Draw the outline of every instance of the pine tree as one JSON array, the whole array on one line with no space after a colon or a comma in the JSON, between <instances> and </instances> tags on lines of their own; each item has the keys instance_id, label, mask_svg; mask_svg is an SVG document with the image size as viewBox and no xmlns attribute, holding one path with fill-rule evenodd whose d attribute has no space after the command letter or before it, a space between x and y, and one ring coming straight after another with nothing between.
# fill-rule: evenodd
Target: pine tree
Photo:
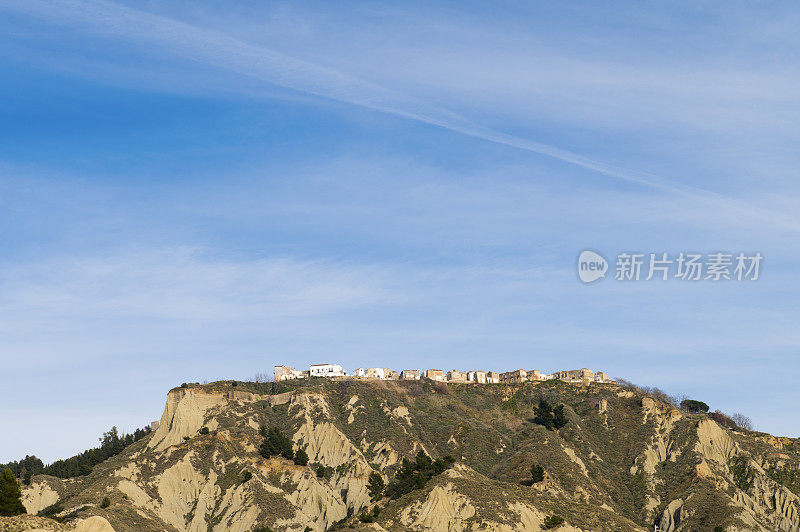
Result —
<instances>
[{"instance_id":1,"label":"pine tree","mask_svg":"<svg viewBox=\"0 0 800 532\"><path fill-rule=\"evenodd\" d=\"M376 472L372 472L369 477L369 481L367 486L372 502L375 502L381 499L383 496L385 486L385 482L383 478L380 474Z\"/></svg>"},{"instance_id":2,"label":"pine tree","mask_svg":"<svg viewBox=\"0 0 800 532\"><path fill-rule=\"evenodd\" d=\"M11 516L25 514L26 510L21 501L21 492L19 484L11 469L7 468L0 473L0 516Z\"/></svg>"}]
</instances>

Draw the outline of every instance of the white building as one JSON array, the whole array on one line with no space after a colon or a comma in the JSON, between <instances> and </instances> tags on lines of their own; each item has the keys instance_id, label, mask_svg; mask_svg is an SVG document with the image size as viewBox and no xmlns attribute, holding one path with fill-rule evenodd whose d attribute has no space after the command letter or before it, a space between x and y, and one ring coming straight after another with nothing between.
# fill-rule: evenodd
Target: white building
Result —
<instances>
[{"instance_id":1,"label":"white building","mask_svg":"<svg viewBox=\"0 0 800 532\"><path fill-rule=\"evenodd\" d=\"M346 373L340 364L316 364L310 366L310 377L329 377L346 376Z\"/></svg>"},{"instance_id":2,"label":"white building","mask_svg":"<svg viewBox=\"0 0 800 532\"><path fill-rule=\"evenodd\" d=\"M385 380L386 372L385 368L368 368L365 375L369 378L377 379L381 380Z\"/></svg>"}]
</instances>

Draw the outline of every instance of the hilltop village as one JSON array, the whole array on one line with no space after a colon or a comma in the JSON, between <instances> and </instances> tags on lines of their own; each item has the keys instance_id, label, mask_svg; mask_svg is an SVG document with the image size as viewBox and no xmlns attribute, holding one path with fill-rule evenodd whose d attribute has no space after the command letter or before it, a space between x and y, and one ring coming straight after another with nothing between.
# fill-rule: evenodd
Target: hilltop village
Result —
<instances>
[{"instance_id":1,"label":"hilltop village","mask_svg":"<svg viewBox=\"0 0 800 532\"><path fill-rule=\"evenodd\" d=\"M340 364L312 364L308 370L299 370L286 366L274 366L275 381L316 377L329 378L344 378L390 380L419 380L424 378L432 381L450 383L467 383L484 384L505 383L512 384L533 381L560 380L568 383L585 384L593 382L604 383L613 382L609 375L601 371L595 372L587 368L557 371L551 374L544 374L537 370L528 371L521 369L502 373L478 370L468 371L451 370L446 372L440 369L416 370L403 370L399 372L388 368L358 368L349 375Z\"/></svg>"}]
</instances>

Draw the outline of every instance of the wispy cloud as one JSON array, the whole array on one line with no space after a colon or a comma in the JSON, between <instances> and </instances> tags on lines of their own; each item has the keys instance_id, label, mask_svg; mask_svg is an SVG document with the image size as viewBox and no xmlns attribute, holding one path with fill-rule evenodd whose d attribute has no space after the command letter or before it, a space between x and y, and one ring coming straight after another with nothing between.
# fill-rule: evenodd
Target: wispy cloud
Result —
<instances>
[{"instance_id":1,"label":"wispy cloud","mask_svg":"<svg viewBox=\"0 0 800 532\"><path fill-rule=\"evenodd\" d=\"M703 199L711 206L733 208L768 222L796 231L800 230L800 224L795 216L775 212L729 196L655 175L604 163L565 149L499 131L467 119L447 109L394 90L260 46L241 41L219 32L100 0L62 0L57 2L2 0L0 5L15 12L28 14L58 25L65 25L88 32L160 49L168 53L302 92L404 117L477 138L554 158L608 176L665 192Z\"/></svg>"}]
</instances>

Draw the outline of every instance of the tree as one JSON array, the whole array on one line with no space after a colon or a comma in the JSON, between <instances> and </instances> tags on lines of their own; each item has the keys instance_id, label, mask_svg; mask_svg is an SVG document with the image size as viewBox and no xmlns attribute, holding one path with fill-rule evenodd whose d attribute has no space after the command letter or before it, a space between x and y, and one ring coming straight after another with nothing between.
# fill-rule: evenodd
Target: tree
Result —
<instances>
[{"instance_id":1,"label":"tree","mask_svg":"<svg viewBox=\"0 0 800 532\"><path fill-rule=\"evenodd\" d=\"M294 457L294 463L301 466L307 466L309 461L309 457L304 449L300 448L295 452Z\"/></svg>"},{"instance_id":2,"label":"tree","mask_svg":"<svg viewBox=\"0 0 800 532\"><path fill-rule=\"evenodd\" d=\"M708 414L710 418L714 420L719 425L726 428L736 428L736 424L733 419L723 412L717 410Z\"/></svg>"},{"instance_id":3,"label":"tree","mask_svg":"<svg viewBox=\"0 0 800 532\"><path fill-rule=\"evenodd\" d=\"M103 498L100 505L101 508L107 508L110 506L111 502L109 497L107 496Z\"/></svg>"},{"instance_id":4,"label":"tree","mask_svg":"<svg viewBox=\"0 0 800 532\"><path fill-rule=\"evenodd\" d=\"M535 463L531 465L531 475L533 483L537 483L543 481L545 477L545 472L542 466Z\"/></svg>"},{"instance_id":5,"label":"tree","mask_svg":"<svg viewBox=\"0 0 800 532\"><path fill-rule=\"evenodd\" d=\"M553 411L553 425L556 430L561 428L567 424L569 420L566 413L564 405L558 405Z\"/></svg>"},{"instance_id":6,"label":"tree","mask_svg":"<svg viewBox=\"0 0 800 532\"><path fill-rule=\"evenodd\" d=\"M419 451L416 456L413 462L406 458L403 459L400 469L396 473L395 478L386 488L386 495L393 499L396 499L405 494L417 489L423 488L429 479L442 473L454 464L455 460L449 456L433 460L423 451Z\"/></svg>"},{"instance_id":7,"label":"tree","mask_svg":"<svg viewBox=\"0 0 800 532\"><path fill-rule=\"evenodd\" d=\"M122 452L126 447L138 441L148 435L152 430L148 427L137 429L132 434L120 434L115 426L109 431L104 433L99 447L93 448L66 459L58 460L45 467L37 457L27 457L19 463L26 471L30 471L34 474L45 474L63 478L68 478L86 475L90 473L95 465Z\"/></svg>"},{"instance_id":8,"label":"tree","mask_svg":"<svg viewBox=\"0 0 800 532\"><path fill-rule=\"evenodd\" d=\"M43 462L35 456L26 455L25 458L18 461L13 461L6 464L0 464L0 472L7 468L11 469L12 473L19 478L24 478L42 473L44 466Z\"/></svg>"},{"instance_id":9,"label":"tree","mask_svg":"<svg viewBox=\"0 0 800 532\"><path fill-rule=\"evenodd\" d=\"M690 399L686 399L680 402L680 408L685 411L691 413L707 413L709 410L709 406L704 402L696 400Z\"/></svg>"},{"instance_id":10,"label":"tree","mask_svg":"<svg viewBox=\"0 0 800 532\"><path fill-rule=\"evenodd\" d=\"M535 408L533 422L542 426L550 430L556 430L561 428L568 423L568 419L564 405L559 405L554 408L544 399L540 399L538 406Z\"/></svg>"},{"instance_id":11,"label":"tree","mask_svg":"<svg viewBox=\"0 0 800 532\"><path fill-rule=\"evenodd\" d=\"M752 420L748 417L740 413L734 413L731 418L737 427L747 430L752 431L754 427Z\"/></svg>"},{"instance_id":12,"label":"tree","mask_svg":"<svg viewBox=\"0 0 800 532\"><path fill-rule=\"evenodd\" d=\"M264 439L259 449L259 453L266 458L276 455L280 455L289 460L294 459L294 453L291 440L287 437L276 427L267 428L262 425L260 432Z\"/></svg>"},{"instance_id":13,"label":"tree","mask_svg":"<svg viewBox=\"0 0 800 532\"><path fill-rule=\"evenodd\" d=\"M540 399L539 403L535 410L534 422L548 429L552 430L553 426L553 413L551 405L544 399Z\"/></svg>"},{"instance_id":14,"label":"tree","mask_svg":"<svg viewBox=\"0 0 800 532\"><path fill-rule=\"evenodd\" d=\"M385 485L382 475L376 472L372 472L369 477L369 481L367 486L372 502L375 502L381 499L383 496Z\"/></svg>"},{"instance_id":15,"label":"tree","mask_svg":"<svg viewBox=\"0 0 800 532\"><path fill-rule=\"evenodd\" d=\"M21 501L21 492L19 484L16 478L10 468L5 468L0 475L0 516L11 516L25 514L26 510Z\"/></svg>"}]
</instances>

